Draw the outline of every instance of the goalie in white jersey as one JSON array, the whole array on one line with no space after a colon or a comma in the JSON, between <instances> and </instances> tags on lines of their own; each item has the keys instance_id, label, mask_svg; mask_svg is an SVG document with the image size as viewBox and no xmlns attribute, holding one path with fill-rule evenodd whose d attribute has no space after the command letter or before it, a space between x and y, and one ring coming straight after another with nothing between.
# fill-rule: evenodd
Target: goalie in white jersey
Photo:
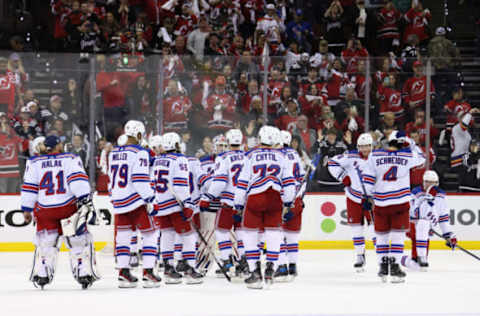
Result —
<instances>
[{"instance_id":1,"label":"goalie in white jersey","mask_svg":"<svg viewBox=\"0 0 480 316\"><path fill-rule=\"evenodd\" d=\"M53 281L57 256L59 250L57 246L59 237L63 235L70 252L71 268L75 279L86 289L99 277L96 270L92 235L87 231L86 220L88 212L95 212L90 195L91 193L89 182L81 161L78 156L68 153L63 153L63 145L57 136L48 136L44 141L44 153L30 159L27 163L21 193L21 206L27 223L31 222L33 211L36 222L36 230L34 262L30 279L34 285L42 288Z\"/></svg>"},{"instance_id":2,"label":"goalie in white jersey","mask_svg":"<svg viewBox=\"0 0 480 316\"><path fill-rule=\"evenodd\" d=\"M157 253L157 235L153 220L150 215L152 208L151 204L154 198L154 193L150 185L149 166L149 152L139 145L144 136L145 128L142 122L131 120L125 124L124 130L128 140L124 146L116 146L109 154L109 168L108 172L110 185L109 190L115 216L116 242L115 253L117 260L119 287L124 288L137 287L138 279L130 273L130 246L133 229L137 228L141 231L143 240L142 256L143 262L143 288L159 287L161 279L153 272Z\"/></svg>"},{"instance_id":3,"label":"goalie in white jersey","mask_svg":"<svg viewBox=\"0 0 480 316\"><path fill-rule=\"evenodd\" d=\"M152 166L151 176L155 192L155 220L157 225L161 231L161 237L160 244L162 257L165 266L164 275L168 284L174 284L181 283L182 276L176 271L173 265L173 261L175 237L175 233L180 235L183 242L183 246L182 255L189 265L188 269L184 272L187 284L197 284L203 282L203 276L195 270L195 248L197 237L191 222L195 212L195 206L191 198L193 191L189 179L190 173L188 161L184 155L180 153L180 138L178 134L174 133L165 133L161 139L161 146L164 152L156 156Z\"/></svg>"},{"instance_id":4,"label":"goalie in white jersey","mask_svg":"<svg viewBox=\"0 0 480 316\"><path fill-rule=\"evenodd\" d=\"M287 164L285 156L280 150L273 148L280 136L280 132L277 128L270 126L263 126L259 132L259 141L261 145L247 153L244 165L237 182L234 195L234 205L236 210L244 210L242 221L242 226L245 230L244 237L245 252L251 275L245 281L248 288L262 288L262 275L260 261L260 251L257 246L259 229L264 228L267 247L267 260L265 272L265 281L269 286L273 281L273 276L278 260L282 235L280 228L282 224L282 208L289 210L294 201L296 192L295 187L295 180L291 168L286 168Z\"/></svg>"},{"instance_id":5,"label":"goalie in white jersey","mask_svg":"<svg viewBox=\"0 0 480 316\"><path fill-rule=\"evenodd\" d=\"M357 143L358 150L352 150L340 155L335 156L328 161L328 170L332 176L343 183L346 197L348 223L352 231L352 237L356 255L356 260L353 267L359 272L363 272L365 264L365 247L364 224L365 220L369 226L372 222L370 210L365 210L362 206L366 199L364 188L361 177L367 163L367 159L372 150L373 139L369 133L364 133L359 136Z\"/></svg>"},{"instance_id":6,"label":"goalie in white jersey","mask_svg":"<svg viewBox=\"0 0 480 316\"><path fill-rule=\"evenodd\" d=\"M209 209L211 201L220 200L222 207L217 211L215 225L215 233L222 261L222 269L231 276L235 275L240 277L248 269L243 246L243 234L240 225L241 217L236 214L233 208L234 193L241 170L242 171L245 159L245 155L244 151L240 149L243 141L243 135L241 131L237 129L231 129L226 133L226 137L230 150L217 157L217 161L213 176L212 182L200 202L201 209ZM230 230L235 227L235 231L240 258L234 274L233 270L235 261L232 251L232 241L230 237ZM223 278L222 270L217 270L216 275Z\"/></svg>"},{"instance_id":7,"label":"goalie in white jersey","mask_svg":"<svg viewBox=\"0 0 480 316\"><path fill-rule=\"evenodd\" d=\"M378 275L385 283L389 274L393 283L403 282L406 275L399 267L403 253L405 233L409 228L409 212L411 195L410 188L410 169L420 166L425 163L425 158L421 155L414 142L406 136L404 132L393 131L389 137L388 149L373 150L368 159L363 175L363 180L368 195L373 197L375 205L373 213L375 231L377 239L376 250L380 268ZM370 209L369 202L364 202L364 209Z\"/></svg>"},{"instance_id":8,"label":"goalie in white jersey","mask_svg":"<svg viewBox=\"0 0 480 316\"><path fill-rule=\"evenodd\" d=\"M457 239L449 223L449 211L446 201L446 195L444 191L438 187L439 183L439 177L435 171L429 170L423 174L423 185L416 187L412 190L413 198L411 202L410 215L410 231L407 235L412 239L412 249L411 258L404 256L402 259L402 265L415 269L425 271L429 267L427 258L429 243L429 231L439 225L442 232L442 236L448 240L447 245L453 249L457 243Z\"/></svg>"}]
</instances>

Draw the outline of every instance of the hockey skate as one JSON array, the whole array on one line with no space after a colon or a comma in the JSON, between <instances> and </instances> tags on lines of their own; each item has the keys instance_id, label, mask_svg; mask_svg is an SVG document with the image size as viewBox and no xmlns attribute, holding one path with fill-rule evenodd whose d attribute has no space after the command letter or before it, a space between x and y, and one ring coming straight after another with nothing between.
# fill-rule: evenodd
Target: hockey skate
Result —
<instances>
[{"instance_id":1,"label":"hockey skate","mask_svg":"<svg viewBox=\"0 0 480 316\"><path fill-rule=\"evenodd\" d=\"M294 280L298 275L297 270L296 263L291 263L290 262L288 271L290 279L290 282Z\"/></svg>"},{"instance_id":2,"label":"hockey skate","mask_svg":"<svg viewBox=\"0 0 480 316\"><path fill-rule=\"evenodd\" d=\"M234 269L233 262L233 258L230 254L229 259L225 260L222 260L222 267L216 270L215 273L216 277L219 278L225 278L224 271L227 275L232 276L233 276L233 267Z\"/></svg>"},{"instance_id":3,"label":"hockey skate","mask_svg":"<svg viewBox=\"0 0 480 316\"><path fill-rule=\"evenodd\" d=\"M425 272L427 272L429 265L426 259L426 257L418 256L416 261L418 264L420 268L420 271Z\"/></svg>"},{"instance_id":4,"label":"hockey skate","mask_svg":"<svg viewBox=\"0 0 480 316\"><path fill-rule=\"evenodd\" d=\"M365 259L365 255L363 254L361 255L357 255L357 258L355 263L354 264L354 268L358 274L359 273L365 272L365 266L366 262Z\"/></svg>"},{"instance_id":5,"label":"hockey skate","mask_svg":"<svg viewBox=\"0 0 480 316\"><path fill-rule=\"evenodd\" d=\"M168 284L178 284L182 282L182 275L176 271L174 267L166 262L164 262L164 273L165 283Z\"/></svg>"},{"instance_id":6,"label":"hockey skate","mask_svg":"<svg viewBox=\"0 0 480 316\"><path fill-rule=\"evenodd\" d=\"M401 283L405 282L406 273L403 271L401 269L398 263L397 264L395 258L391 257L390 260L390 269L391 283Z\"/></svg>"},{"instance_id":7,"label":"hockey skate","mask_svg":"<svg viewBox=\"0 0 480 316\"><path fill-rule=\"evenodd\" d=\"M183 274L188 270L189 266L186 260L184 259L182 259L177 262L177 265L175 269L178 273L182 273Z\"/></svg>"},{"instance_id":8,"label":"hockey skate","mask_svg":"<svg viewBox=\"0 0 480 316\"><path fill-rule=\"evenodd\" d=\"M80 284L82 287L82 289L87 289L92 286L93 282L94 284L95 279L94 277L90 275L85 275L87 276L82 276L77 278L77 280Z\"/></svg>"},{"instance_id":9,"label":"hockey skate","mask_svg":"<svg viewBox=\"0 0 480 316\"><path fill-rule=\"evenodd\" d=\"M128 268L123 268L121 269L120 269L118 278L119 284L119 288L133 288L137 287L138 279L130 273L130 269Z\"/></svg>"},{"instance_id":10,"label":"hockey skate","mask_svg":"<svg viewBox=\"0 0 480 316\"><path fill-rule=\"evenodd\" d=\"M256 289L262 289L263 287L262 280L263 282L261 271L261 263L257 260L255 270L251 273L249 277L245 279L244 283L245 282L247 286L247 288Z\"/></svg>"},{"instance_id":11,"label":"hockey skate","mask_svg":"<svg viewBox=\"0 0 480 316\"><path fill-rule=\"evenodd\" d=\"M144 269L143 272L143 277L142 279L144 288L155 288L160 286L161 278L154 273L153 269Z\"/></svg>"},{"instance_id":12,"label":"hockey skate","mask_svg":"<svg viewBox=\"0 0 480 316\"><path fill-rule=\"evenodd\" d=\"M274 263L272 262L267 262L266 265L265 271L265 275L264 280L265 278L265 283L267 287L268 288L272 286L274 282Z\"/></svg>"},{"instance_id":13,"label":"hockey skate","mask_svg":"<svg viewBox=\"0 0 480 316\"><path fill-rule=\"evenodd\" d=\"M37 275L36 275L34 276L33 277L33 282L35 287L39 287L43 290L45 285L49 284L50 283L50 279L47 277L41 277Z\"/></svg>"},{"instance_id":14,"label":"hockey skate","mask_svg":"<svg viewBox=\"0 0 480 316\"><path fill-rule=\"evenodd\" d=\"M389 272L389 258L387 257L383 257L381 262L380 265L380 269L378 273L378 275L384 283L388 281L387 280Z\"/></svg>"},{"instance_id":15,"label":"hockey skate","mask_svg":"<svg viewBox=\"0 0 480 316\"><path fill-rule=\"evenodd\" d=\"M158 271L159 272L163 272L164 270L164 265L163 261L159 260L157 260L157 264L156 267Z\"/></svg>"},{"instance_id":16,"label":"hockey skate","mask_svg":"<svg viewBox=\"0 0 480 316\"><path fill-rule=\"evenodd\" d=\"M130 255L130 259L129 264L132 269L138 268L139 264L139 254L136 252L132 252Z\"/></svg>"},{"instance_id":17,"label":"hockey skate","mask_svg":"<svg viewBox=\"0 0 480 316\"><path fill-rule=\"evenodd\" d=\"M289 275L287 265L285 264L281 265L280 264L274 274L274 278L275 282L287 282L288 280Z\"/></svg>"},{"instance_id":18,"label":"hockey skate","mask_svg":"<svg viewBox=\"0 0 480 316\"><path fill-rule=\"evenodd\" d=\"M245 278L249 276L248 264L246 258L243 254L235 267L235 276L238 278Z\"/></svg>"},{"instance_id":19,"label":"hockey skate","mask_svg":"<svg viewBox=\"0 0 480 316\"><path fill-rule=\"evenodd\" d=\"M203 283L203 275L195 270L193 267L188 266L188 268L185 272L184 275L186 279L186 284L199 284Z\"/></svg>"}]
</instances>

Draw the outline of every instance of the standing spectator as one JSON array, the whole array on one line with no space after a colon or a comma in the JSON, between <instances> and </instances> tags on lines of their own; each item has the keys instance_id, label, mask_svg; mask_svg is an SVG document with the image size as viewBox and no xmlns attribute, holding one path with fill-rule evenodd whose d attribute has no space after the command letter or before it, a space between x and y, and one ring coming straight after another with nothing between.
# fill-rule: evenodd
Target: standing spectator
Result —
<instances>
[{"instance_id":1,"label":"standing spectator","mask_svg":"<svg viewBox=\"0 0 480 316\"><path fill-rule=\"evenodd\" d=\"M16 90L15 83L11 75L9 75L8 66L8 62L6 58L0 56L0 112L6 113L11 116L15 113L15 102Z\"/></svg>"},{"instance_id":2,"label":"standing spectator","mask_svg":"<svg viewBox=\"0 0 480 316\"><path fill-rule=\"evenodd\" d=\"M54 23L54 50L59 51L63 50L65 46L65 40L67 33L65 29L66 19L69 14L70 14L71 10L69 6L67 1L63 0L55 0L51 2L51 10L55 20Z\"/></svg>"},{"instance_id":3,"label":"standing spectator","mask_svg":"<svg viewBox=\"0 0 480 316\"><path fill-rule=\"evenodd\" d=\"M414 120L413 122L408 122L405 127L405 133L410 134L413 130L417 131L421 144L424 144L426 140L427 128L427 124L425 118L425 110L421 108L417 108L415 111ZM440 133L438 129L434 127L433 120L431 118L430 125L430 137L431 143L436 139L437 139Z\"/></svg>"},{"instance_id":4,"label":"standing spectator","mask_svg":"<svg viewBox=\"0 0 480 316\"><path fill-rule=\"evenodd\" d=\"M121 27L117 20L116 20L114 15L111 11L106 13L106 17L105 19L100 26L101 31L105 41L110 41L111 38L117 35L118 32L121 31Z\"/></svg>"},{"instance_id":5,"label":"standing spectator","mask_svg":"<svg viewBox=\"0 0 480 316\"><path fill-rule=\"evenodd\" d=\"M247 91L247 93L241 98L240 105L240 110L245 114L249 113L251 109L251 105L253 97L258 96L259 96L260 100L261 100L259 93L258 83L257 80L253 79L248 82Z\"/></svg>"},{"instance_id":6,"label":"standing spectator","mask_svg":"<svg viewBox=\"0 0 480 316\"><path fill-rule=\"evenodd\" d=\"M343 25L343 17L344 11L342 6L339 0L333 0L331 3L329 8L325 11L324 15L325 21L326 19L325 28L326 39L329 43L336 44L344 44L345 40Z\"/></svg>"},{"instance_id":7,"label":"standing spectator","mask_svg":"<svg viewBox=\"0 0 480 316\"><path fill-rule=\"evenodd\" d=\"M292 131L292 135L296 135L300 137L307 153L311 153L312 147L315 142L317 138L317 134L315 130L308 127L308 120L307 116L303 115L299 115L297 119Z\"/></svg>"},{"instance_id":8,"label":"standing spectator","mask_svg":"<svg viewBox=\"0 0 480 316\"><path fill-rule=\"evenodd\" d=\"M340 59L338 57L333 64L333 69L331 69L329 78L326 86L328 97L328 105L334 106L344 98L347 86L349 82L349 78L347 74L343 71L343 67Z\"/></svg>"},{"instance_id":9,"label":"standing spectator","mask_svg":"<svg viewBox=\"0 0 480 316\"><path fill-rule=\"evenodd\" d=\"M318 75L318 71L315 67L310 67L308 70L307 76L305 77L300 81L298 95L301 96L308 94L309 91L311 91L310 87L315 86L317 91L322 91L325 85L324 84L320 79Z\"/></svg>"},{"instance_id":10,"label":"standing spectator","mask_svg":"<svg viewBox=\"0 0 480 316\"><path fill-rule=\"evenodd\" d=\"M477 113L479 112L477 108L472 108L470 104L464 97L463 90L461 86L456 86L452 91L452 95L453 99L448 102L444 107L447 114L447 118L446 127L449 131L453 127L464 114L469 113Z\"/></svg>"},{"instance_id":11,"label":"standing spectator","mask_svg":"<svg viewBox=\"0 0 480 316\"><path fill-rule=\"evenodd\" d=\"M327 99L324 95L320 95L320 93L317 89L317 85L311 85L309 89L305 95L300 96L299 101L301 105L302 114L306 115L309 119L309 125L312 129L318 124L321 119L322 108L327 106Z\"/></svg>"},{"instance_id":12,"label":"standing spectator","mask_svg":"<svg viewBox=\"0 0 480 316\"><path fill-rule=\"evenodd\" d=\"M226 92L225 85L226 87L226 81L224 76L218 76L215 81L215 92L211 94L203 105L205 110L209 113L209 118L208 125L209 133L216 135L233 127L233 123L236 117L235 113L236 111L236 107L234 98Z\"/></svg>"},{"instance_id":13,"label":"standing spectator","mask_svg":"<svg viewBox=\"0 0 480 316\"><path fill-rule=\"evenodd\" d=\"M312 26L307 22L303 18L303 13L302 9L296 9L293 15L293 21L287 24L286 30L287 36L290 41L299 43L303 47L301 47L303 51L310 52L311 50L311 42L313 33L312 30Z\"/></svg>"},{"instance_id":14,"label":"standing spectator","mask_svg":"<svg viewBox=\"0 0 480 316\"><path fill-rule=\"evenodd\" d=\"M86 170L88 167L88 149L86 145L84 143L82 136L78 134L74 134L72 138L72 147L70 151L75 154L79 156Z\"/></svg>"},{"instance_id":15,"label":"standing spectator","mask_svg":"<svg viewBox=\"0 0 480 316\"><path fill-rule=\"evenodd\" d=\"M248 50L244 50L237 64L237 65L234 69L234 76L238 78L242 73L246 72L250 77L252 79L258 80L258 79L260 75L260 70L258 64L257 64L255 59L252 55L252 53Z\"/></svg>"},{"instance_id":16,"label":"standing spectator","mask_svg":"<svg viewBox=\"0 0 480 316\"><path fill-rule=\"evenodd\" d=\"M19 152L22 144L21 140L10 126L9 120L7 116L4 112L0 112L0 192L5 193L19 193L20 177Z\"/></svg>"},{"instance_id":17,"label":"standing spectator","mask_svg":"<svg viewBox=\"0 0 480 316\"><path fill-rule=\"evenodd\" d=\"M364 101L358 98L358 96L355 90L355 87L352 83L346 86L345 98L338 103L335 107L335 117L338 122L343 122L347 115L347 111L354 105L363 115L364 111Z\"/></svg>"},{"instance_id":18,"label":"standing spectator","mask_svg":"<svg viewBox=\"0 0 480 316\"><path fill-rule=\"evenodd\" d=\"M181 11L181 15L177 17L175 27L174 36L186 36L193 31L197 24L197 16L193 12L190 3L186 2L182 6Z\"/></svg>"},{"instance_id":19,"label":"standing spectator","mask_svg":"<svg viewBox=\"0 0 480 316\"><path fill-rule=\"evenodd\" d=\"M173 131L178 132L187 129L188 125L189 113L192 107L192 104L190 100L187 96L181 94L178 87L179 86L178 82L174 80L170 80L168 84L168 94L164 101L163 107L164 119L164 132L171 132Z\"/></svg>"},{"instance_id":20,"label":"standing spectator","mask_svg":"<svg viewBox=\"0 0 480 316\"><path fill-rule=\"evenodd\" d=\"M363 133L365 128L365 124L364 119L358 115L357 107L353 106L346 111L347 116L340 126L345 136L348 131L351 136L351 140L350 140L348 145L352 143L356 143L357 138Z\"/></svg>"},{"instance_id":21,"label":"standing spectator","mask_svg":"<svg viewBox=\"0 0 480 316\"><path fill-rule=\"evenodd\" d=\"M469 147L469 152L465 155L463 159L463 163L464 169L459 175L459 189L463 192L480 192L480 156L479 145L478 141L472 140Z\"/></svg>"},{"instance_id":22,"label":"standing spectator","mask_svg":"<svg viewBox=\"0 0 480 316\"><path fill-rule=\"evenodd\" d=\"M383 84L379 84L377 94L380 104L380 112L379 110L380 117L384 117L385 113L390 112L394 114L396 123L401 126L403 124L405 112L402 103L402 95L400 91L396 88L397 84L396 75L392 73L384 79Z\"/></svg>"},{"instance_id":23,"label":"standing spectator","mask_svg":"<svg viewBox=\"0 0 480 316\"><path fill-rule=\"evenodd\" d=\"M129 114L131 119L140 120L145 122L147 129L152 129L153 121L155 117L156 109L152 106L155 104L153 98L150 83L144 75L141 75L137 77L134 87L132 89L131 96L129 99Z\"/></svg>"},{"instance_id":24,"label":"standing spectator","mask_svg":"<svg viewBox=\"0 0 480 316\"><path fill-rule=\"evenodd\" d=\"M331 127L327 132L325 137L319 133L317 140L313 146L312 152L320 154L320 160L316 167L314 178L316 182L316 187L317 191L332 192L339 192L343 189L341 183L332 176L328 170L328 160L336 155L341 154L347 150L346 145L341 141L337 140L337 130Z\"/></svg>"},{"instance_id":25,"label":"standing spectator","mask_svg":"<svg viewBox=\"0 0 480 316\"><path fill-rule=\"evenodd\" d=\"M365 4L365 0L356 0L356 4L353 8L353 12L352 16L353 16L354 29L353 33L356 38L361 41L364 46L366 46L370 36L370 34L373 31L372 26L374 20L374 16L372 12L366 8Z\"/></svg>"},{"instance_id":26,"label":"standing spectator","mask_svg":"<svg viewBox=\"0 0 480 316\"><path fill-rule=\"evenodd\" d=\"M423 175L426 170L426 165L422 165L417 167L410 170L410 183L411 187L415 187L421 185L423 182ZM421 136L418 130L413 129L408 132L409 137L414 140L417 147L421 150L421 154L426 156L427 152L425 143L421 140ZM431 145L428 151L430 166L434 165L436 160L436 156L434 151Z\"/></svg>"},{"instance_id":27,"label":"standing spectator","mask_svg":"<svg viewBox=\"0 0 480 316\"><path fill-rule=\"evenodd\" d=\"M258 38L258 33L261 32L264 34L272 56L278 56L278 54L281 50L282 41L281 39L283 34L285 30L285 26L280 18L276 12L275 5L270 3L266 5L266 15L262 18L259 19L255 33L255 37Z\"/></svg>"},{"instance_id":28,"label":"standing spectator","mask_svg":"<svg viewBox=\"0 0 480 316\"><path fill-rule=\"evenodd\" d=\"M472 137L469 131L469 126L473 123L473 119L471 114L467 112L462 118L452 129L450 144L452 150L450 160L450 164L451 168L457 168L462 166L463 159L465 155L469 152L469 148ZM457 169L454 170L458 171Z\"/></svg>"},{"instance_id":29,"label":"standing spectator","mask_svg":"<svg viewBox=\"0 0 480 316\"><path fill-rule=\"evenodd\" d=\"M387 0L383 8L378 12L377 17L378 22L377 27L377 37L379 49L379 53L383 55L389 53L387 52L396 51L400 44L400 39L399 24L401 17L401 13L395 7L393 1Z\"/></svg>"},{"instance_id":30,"label":"standing spectator","mask_svg":"<svg viewBox=\"0 0 480 316\"><path fill-rule=\"evenodd\" d=\"M206 17L201 17L199 21L198 28L193 31L188 35L187 44L187 48L194 56L197 61L203 61L204 52L206 47L205 43L211 31L211 27L208 24Z\"/></svg>"},{"instance_id":31,"label":"standing spectator","mask_svg":"<svg viewBox=\"0 0 480 316\"><path fill-rule=\"evenodd\" d=\"M328 41L322 38L319 43L319 47L318 52L313 55L310 59L310 65L315 68L319 68L319 74L323 81L328 80L328 75L330 70L333 65L334 60L335 62L335 55L328 51Z\"/></svg>"},{"instance_id":32,"label":"standing spectator","mask_svg":"<svg viewBox=\"0 0 480 316\"><path fill-rule=\"evenodd\" d=\"M81 128L87 127L86 126L89 114L82 104L82 96L76 80L72 78L69 78L67 83L67 87L66 91L61 99L63 102L63 107L65 112L72 120L75 124Z\"/></svg>"},{"instance_id":33,"label":"standing spectator","mask_svg":"<svg viewBox=\"0 0 480 316\"><path fill-rule=\"evenodd\" d=\"M368 51L364 48L362 42L358 39L352 38L347 41L347 48L342 51L341 56L342 61L346 66L346 71L351 74L355 73L358 71L357 67L360 60L365 60L369 56Z\"/></svg>"},{"instance_id":34,"label":"standing spectator","mask_svg":"<svg viewBox=\"0 0 480 316\"><path fill-rule=\"evenodd\" d=\"M401 57L400 61L402 70L405 72L409 73L413 72L413 64L420 59L421 55L420 54L419 40L417 35L411 34L407 39L407 44L404 48L401 53Z\"/></svg>"},{"instance_id":35,"label":"standing spectator","mask_svg":"<svg viewBox=\"0 0 480 316\"><path fill-rule=\"evenodd\" d=\"M450 40L446 38L446 29L443 27L438 27L435 32L435 37L430 40L428 47L428 53L432 60L432 64L435 68L435 74L432 79L439 92L443 91L447 100L450 96L450 92L456 84L456 72L455 70L456 66L460 64L460 54L459 50Z\"/></svg>"},{"instance_id":36,"label":"standing spectator","mask_svg":"<svg viewBox=\"0 0 480 316\"><path fill-rule=\"evenodd\" d=\"M63 110L61 97L57 95L53 95L50 99L50 103L49 108L41 110L41 118L44 123L44 128L46 132L51 129L55 120L59 119L66 123L70 123L69 121L69 117Z\"/></svg>"},{"instance_id":37,"label":"standing spectator","mask_svg":"<svg viewBox=\"0 0 480 316\"><path fill-rule=\"evenodd\" d=\"M407 24L404 31L403 40L405 44L410 35L416 35L421 43L425 42L429 37L428 31L428 27L431 16L429 9L423 9L422 1L412 1L412 6L408 12L403 16Z\"/></svg>"},{"instance_id":38,"label":"standing spectator","mask_svg":"<svg viewBox=\"0 0 480 316\"><path fill-rule=\"evenodd\" d=\"M408 79L404 84L402 92L404 96L404 104L407 109L409 117L413 117L412 116L414 109L420 107L424 107L427 93L427 78L423 72L423 64L419 61L415 61L413 65L414 76ZM431 95L432 99L435 92L435 87L431 81Z\"/></svg>"},{"instance_id":39,"label":"standing spectator","mask_svg":"<svg viewBox=\"0 0 480 316\"><path fill-rule=\"evenodd\" d=\"M47 132L47 136L52 135L59 137L62 143L69 143L71 140L68 134L69 134L65 127L64 121L61 119L54 119L52 125L50 128Z\"/></svg>"},{"instance_id":40,"label":"standing spectator","mask_svg":"<svg viewBox=\"0 0 480 316\"><path fill-rule=\"evenodd\" d=\"M264 124L265 120L264 118L263 105L262 100L260 96L256 95L257 96L252 97L250 105L250 110L248 114L246 119L247 123L252 122L250 121L255 121L255 124L260 126Z\"/></svg>"},{"instance_id":41,"label":"standing spectator","mask_svg":"<svg viewBox=\"0 0 480 316\"><path fill-rule=\"evenodd\" d=\"M25 88L25 84L29 81L29 74L25 70L21 59L19 53L13 53L9 56L8 67L9 73L12 77L12 80L15 84L18 95L22 94Z\"/></svg>"},{"instance_id":42,"label":"standing spectator","mask_svg":"<svg viewBox=\"0 0 480 316\"><path fill-rule=\"evenodd\" d=\"M14 128L15 132L21 137L27 141L26 146L28 152L28 142L41 135L42 133L37 121L32 118L28 107L22 107L19 117L19 119L15 121Z\"/></svg>"}]
</instances>

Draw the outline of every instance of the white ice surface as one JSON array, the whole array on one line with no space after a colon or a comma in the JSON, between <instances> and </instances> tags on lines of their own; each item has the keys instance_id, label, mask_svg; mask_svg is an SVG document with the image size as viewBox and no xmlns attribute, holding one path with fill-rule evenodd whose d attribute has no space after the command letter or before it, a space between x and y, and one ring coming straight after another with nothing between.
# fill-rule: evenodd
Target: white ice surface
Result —
<instances>
[{"instance_id":1,"label":"white ice surface","mask_svg":"<svg viewBox=\"0 0 480 316\"><path fill-rule=\"evenodd\" d=\"M276 284L270 290L248 290L243 283L229 284L223 279L208 276L203 285L163 285L156 289L118 289L112 258L99 256L100 268L103 278L86 291L82 291L72 277L69 268L67 253L61 253L55 281L43 291L37 289L27 280L31 262L32 253L0 253L0 315L47 315L52 316L97 315L108 316L127 315L131 316L178 315L357 315L480 315L480 262L458 251L431 251L429 272L409 272L405 284L382 284L376 275L378 269L374 252L367 251L367 271L363 274L356 274L352 269L353 251L327 250L311 251L300 251L299 276L293 283Z\"/></svg>"}]
</instances>

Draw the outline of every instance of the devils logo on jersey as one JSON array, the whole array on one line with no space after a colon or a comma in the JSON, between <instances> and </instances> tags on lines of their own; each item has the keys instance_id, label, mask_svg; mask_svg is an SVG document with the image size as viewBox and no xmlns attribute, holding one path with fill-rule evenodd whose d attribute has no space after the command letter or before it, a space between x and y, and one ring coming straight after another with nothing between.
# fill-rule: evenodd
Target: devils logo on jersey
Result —
<instances>
[{"instance_id":1,"label":"devils logo on jersey","mask_svg":"<svg viewBox=\"0 0 480 316\"><path fill-rule=\"evenodd\" d=\"M414 94L420 94L424 92L425 88L423 80L418 80L412 84L411 92Z\"/></svg>"},{"instance_id":2,"label":"devils logo on jersey","mask_svg":"<svg viewBox=\"0 0 480 316\"><path fill-rule=\"evenodd\" d=\"M0 77L0 90L9 90L11 87L11 80L7 77Z\"/></svg>"},{"instance_id":3,"label":"devils logo on jersey","mask_svg":"<svg viewBox=\"0 0 480 316\"><path fill-rule=\"evenodd\" d=\"M390 95L389 100L390 105L393 106L400 106L401 104L401 97L399 92L397 92Z\"/></svg>"},{"instance_id":4,"label":"devils logo on jersey","mask_svg":"<svg viewBox=\"0 0 480 316\"><path fill-rule=\"evenodd\" d=\"M0 146L0 160L12 160L15 155L14 144L8 144L4 146Z\"/></svg>"}]
</instances>

